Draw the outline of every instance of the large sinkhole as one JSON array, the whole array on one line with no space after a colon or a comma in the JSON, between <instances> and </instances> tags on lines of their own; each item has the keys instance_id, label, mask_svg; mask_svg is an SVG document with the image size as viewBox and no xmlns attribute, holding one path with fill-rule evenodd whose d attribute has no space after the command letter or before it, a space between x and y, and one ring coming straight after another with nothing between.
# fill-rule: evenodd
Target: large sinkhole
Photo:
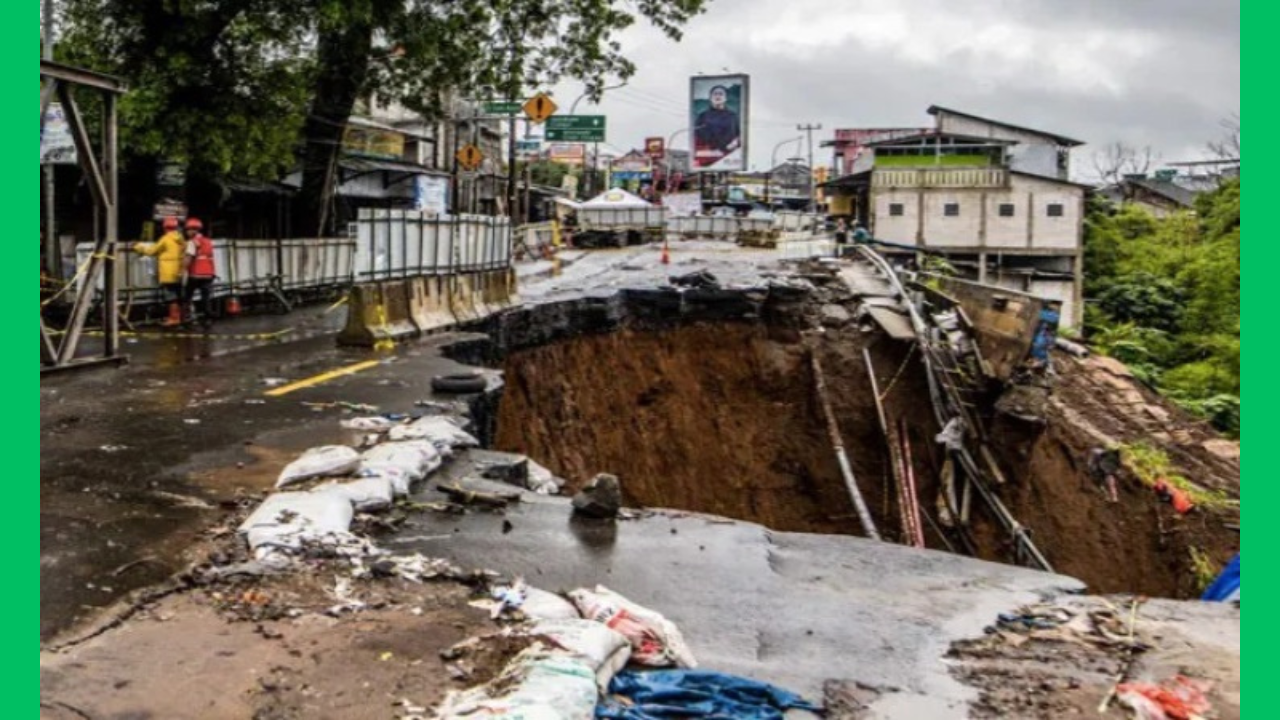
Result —
<instances>
[{"instance_id":1,"label":"large sinkhole","mask_svg":"<svg viewBox=\"0 0 1280 720\"><path fill-rule=\"evenodd\" d=\"M927 547L1002 562L1014 562L1010 539L976 498L969 528L960 532L943 525L937 508L946 455L934 441L938 431L921 362L912 347L854 325L810 334L765 323L716 322L642 329L623 326L605 334L578 335L511 352L501 363L507 380L496 415L495 447L528 455L567 480L574 493L600 472L618 475L630 506L685 510L758 523L782 532L865 535L838 464L815 381L812 358L818 358L856 480L881 534L890 542L906 542L902 510L863 352L868 349L889 422L902 429L911 447ZM1185 546L1174 542L1147 490L1126 487L1120 506L1109 505L1090 490L1082 460L1089 451L1067 432L1051 428L1029 439L1015 428L998 427L992 444L1014 480L998 491L1014 515L1029 528L1057 571L1082 579L1095 593L1130 592L1163 597L1194 597Z\"/></svg>"},{"instance_id":2,"label":"large sinkhole","mask_svg":"<svg viewBox=\"0 0 1280 720\"><path fill-rule=\"evenodd\" d=\"M622 330L606 335L588 336L516 353L506 363L506 386L500 406L496 443L499 449L528 454L568 480L573 491L601 471L621 477L626 501L633 506L674 508L755 522L779 531L857 535L863 532L838 465L815 384L811 355L818 353L856 476L879 524L889 522L897 511L884 480L888 475L876 413L857 331L843 343L803 343L795 332L745 324L697 325L659 331ZM928 415L927 393L904 371L890 394L890 406ZM872 354L892 371L909 358L888 343L875 343ZM930 440L921 433L917 445L927 448ZM896 525L885 528L891 536L900 532Z\"/></svg>"}]
</instances>

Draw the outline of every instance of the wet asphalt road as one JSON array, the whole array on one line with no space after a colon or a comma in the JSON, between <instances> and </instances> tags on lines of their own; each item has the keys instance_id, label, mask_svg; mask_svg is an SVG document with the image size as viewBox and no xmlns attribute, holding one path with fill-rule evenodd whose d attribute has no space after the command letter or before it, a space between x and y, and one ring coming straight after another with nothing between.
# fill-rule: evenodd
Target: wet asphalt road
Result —
<instances>
[{"instance_id":1,"label":"wet asphalt road","mask_svg":"<svg viewBox=\"0 0 1280 720\"><path fill-rule=\"evenodd\" d=\"M410 412L416 400L430 398L429 378L460 368L439 354L438 347L460 336L441 336L429 342L399 349L383 366L277 399L264 397L267 378L297 380L375 357L367 351L339 350L328 336L293 343L264 345L192 363L185 349L152 348L145 351L159 358L180 358L177 364L136 362L124 368L42 379L41 393L41 635L43 641L135 589L159 582L188 564L183 552L224 514L217 503L269 488L280 468L308 447L353 439L339 428L341 410L314 411L301 403L357 402L376 405L386 412ZM174 345L206 341L162 341Z\"/></svg>"}]
</instances>

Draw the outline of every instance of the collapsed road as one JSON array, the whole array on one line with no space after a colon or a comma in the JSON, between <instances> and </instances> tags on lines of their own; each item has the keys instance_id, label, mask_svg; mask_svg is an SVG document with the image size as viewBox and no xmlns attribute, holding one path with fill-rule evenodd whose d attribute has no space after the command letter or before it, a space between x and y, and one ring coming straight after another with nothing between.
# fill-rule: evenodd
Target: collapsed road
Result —
<instances>
[{"instance_id":1,"label":"collapsed road","mask_svg":"<svg viewBox=\"0 0 1280 720\"><path fill-rule=\"evenodd\" d=\"M1116 680L1058 666L1060 687L1033 689L1033 705L1017 706L943 661L953 644L981 638L998 616L1082 590L1187 599L1197 594L1196 557L1223 563L1237 548L1239 465L1228 447L1105 361L1057 356L1054 370L999 383L960 383L961 343L926 349L920 324L883 268L872 262L779 264L772 253L692 243L680 247L674 268L661 266L652 247L589 255L562 274L524 288L526 304L471 328L472 334L406 345L372 370L261 403L265 378L296 377L359 358L314 341L307 361L273 347L206 364L198 379L144 369L112 387L132 407L119 424L94 423L93 408L67 398L41 422L66 442L42 469L63 479L60 516L93 513L42 540L42 603L52 610L41 666L48 713L74 707L95 717L143 711L166 717L389 717L401 697L427 707L439 701L450 683L416 677L428 670L382 668L325 700L300 692L326 677L412 658L411 668L439 666L438 652L484 625L464 612L466 593L430 590L430 610L421 590L390 589L369 616L330 619L318 634L305 601L316 587L277 588L264 578L264 593L297 599L293 612L262 618L247 635L225 624L236 592L183 582L173 594L94 616L91 630L72 628L88 584L110 599L193 564L227 564L227 525L251 507L287 462L310 445L359 442L336 423L343 406L409 415L430 396L430 377L469 366L489 369L491 390L467 404L473 431L485 446L530 456L564 479L570 495L601 471L619 475L631 519L618 523L573 521L567 500L527 494L502 512L439 513L439 485L470 482L476 473L474 453L463 452L405 504L398 521L374 533L381 546L496 572L554 591L604 584L666 615L680 627L704 666L780 684L859 717L962 717L984 706L1026 715L1062 711L1075 695L1101 699ZM1139 445L1195 479L1200 508L1185 517L1161 503L1145 477L1126 469L1118 503L1111 503L1088 473L1088 454L1097 447ZM1218 712L1238 715L1238 609L1217 606L1195 612L1185 643L1222 664L1205 670ZM850 492L849 474L886 543L871 542ZM955 449L935 441L962 411L968 438ZM79 556L67 550L86 537L107 536L108 549ZM209 683L196 698L173 691L175 676ZM226 637L236 642L204 657L198 637ZM185 630L198 636L165 651L159 638ZM1089 389L1100 382L1124 402L1103 405ZM77 498L69 477L88 477L110 467ZM414 622L413 639L393 642L386 633ZM99 380L79 377L68 384L91 396ZM355 642L352 622L383 640ZM65 398L71 387L49 384L41 392ZM845 446L849 466L843 469L832 444ZM827 424L823 394L838 422ZM1147 614L1134 610L1131 634ZM1036 662L1054 667L1052 651ZM150 514L154 528L133 522Z\"/></svg>"}]
</instances>

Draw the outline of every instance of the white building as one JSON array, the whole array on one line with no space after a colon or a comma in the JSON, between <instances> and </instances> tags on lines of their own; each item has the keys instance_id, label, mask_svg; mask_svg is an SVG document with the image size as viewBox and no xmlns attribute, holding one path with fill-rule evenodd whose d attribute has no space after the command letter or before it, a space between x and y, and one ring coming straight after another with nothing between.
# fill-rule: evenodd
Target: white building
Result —
<instances>
[{"instance_id":1,"label":"white building","mask_svg":"<svg viewBox=\"0 0 1280 720\"><path fill-rule=\"evenodd\" d=\"M1080 145L1079 141L941 108L931 108L938 129L868 143L852 174L827 184L833 214L853 217L878 240L892 244L890 251L906 252L914 248L944 253L952 264L975 279L1063 302L1063 326L1076 327L1083 318L1083 244L1086 186L1067 181L1071 149Z\"/></svg>"}]
</instances>

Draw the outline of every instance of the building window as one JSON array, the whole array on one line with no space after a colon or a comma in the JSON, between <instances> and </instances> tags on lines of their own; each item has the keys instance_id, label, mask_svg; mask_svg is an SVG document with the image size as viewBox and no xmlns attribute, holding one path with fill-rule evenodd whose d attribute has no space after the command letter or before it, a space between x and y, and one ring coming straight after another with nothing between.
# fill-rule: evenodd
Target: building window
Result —
<instances>
[{"instance_id":1,"label":"building window","mask_svg":"<svg viewBox=\"0 0 1280 720\"><path fill-rule=\"evenodd\" d=\"M889 215L892 217L901 217L905 216L905 205L900 203L894 203L889 205Z\"/></svg>"},{"instance_id":2,"label":"building window","mask_svg":"<svg viewBox=\"0 0 1280 720\"><path fill-rule=\"evenodd\" d=\"M1047 208L1047 215L1051 218L1061 218L1065 216L1065 206L1062 204L1049 204Z\"/></svg>"},{"instance_id":3,"label":"building window","mask_svg":"<svg viewBox=\"0 0 1280 720\"><path fill-rule=\"evenodd\" d=\"M949 203L944 205L944 217L960 217L960 205L957 203Z\"/></svg>"},{"instance_id":4,"label":"building window","mask_svg":"<svg viewBox=\"0 0 1280 720\"><path fill-rule=\"evenodd\" d=\"M1003 218L1012 218L1016 216L1016 205L1009 203L1000 204L998 210L999 216Z\"/></svg>"}]
</instances>

